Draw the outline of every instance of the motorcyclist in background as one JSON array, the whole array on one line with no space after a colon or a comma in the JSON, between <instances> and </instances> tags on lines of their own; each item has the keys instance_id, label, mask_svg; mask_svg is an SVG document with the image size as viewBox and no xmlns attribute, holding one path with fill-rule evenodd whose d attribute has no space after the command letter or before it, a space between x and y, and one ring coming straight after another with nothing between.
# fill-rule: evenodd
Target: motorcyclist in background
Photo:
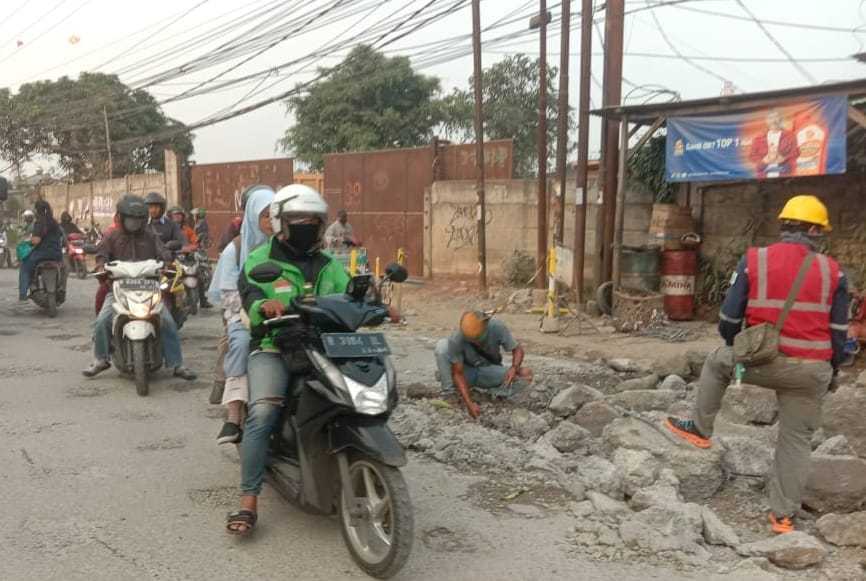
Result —
<instances>
[{"instance_id":1,"label":"motorcyclist in background","mask_svg":"<svg viewBox=\"0 0 866 581\"><path fill-rule=\"evenodd\" d=\"M188 222L186 213L184 209L178 206L174 206L168 210L167 214L172 221L177 224L190 245L198 247L198 239L195 232Z\"/></svg>"},{"instance_id":2,"label":"motorcyclist in background","mask_svg":"<svg viewBox=\"0 0 866 581\"><path fill-rule=\"evenodd\" d=\"M30 236L33 232L36 217L34 212L28 209L23 212L22 216L24 221L19 227L19 238L23 238L27 236Z\"/></svg>"},{"instance_id":3,"label":"motorcyclist in background","mask_svg":"<svg viewBox=\"0 0 866 581\"><path fill-rule=\"evenodd\" d=\"M115 261L142 261L150 259L168 261L172 258L171 252L165 248L157 235L147 225L148 209L140 197L128 194L121 198L117 205L117 211L120 226L105 236L97 248L96 261L96 271L103 271L105 263ZM87 377L93 377L110 367L110 348L112 335L113 307L114 297L110 292L106 297L94 324L94 362L82 373ZM173 375L186 380L196 380L196 373L183 366L182 354L178 330L168 308L162 308L160 327L164 364L166 368L173 369Z\"/></svg>"},{"instance_id":4,"label":"motorcyclist in background","mask_svg":"<svg viewBox=\"0 0 866 581\"><path fill-rule=\"evenodd\" d=\"M228 515L227 531L232 534L246 534L252 530L257 520L257 498L262 488L269 439L279 422L290 379L287 364L274 344L274 333L264 326L264 321L290 311L293 300L304 295L307 289L316 295L344 293L350 280L348 273L340 263L321 251L328 206L317 192L308 186L296 184L281 188L270 205L270 218L275 236L251 253L242 267L238 285L244 308L250 320L250 356L247 368L249 387L249 406L241 448L241 509ZM252 269L265 262L275 262L283 268L283 277L271 283L258 283L248 276Z\"/></svg>"},{"instance_id":5,"label":"motorcyclist in background","mask_svg":"<svg viewBox=\"0 0 866 581\"><path fill-rule=\"evenodd\" d=\"M206 218L206 212L204 208L193 208L192 213L195 233L198 239L200 248L204 249L208 249L211 244L209 233L209 225Z\"/></svg>"},{"instance_id":6,"label":"motorcyclist in background","mask_svg":"<svg viewBox=\"0 0 866 581\"><path fill-rule=\"evenodd\" d=\"M30 231L32 250L25 260L21 263L19 273L19 301L27 301L30 283L39 263L46 261L55 261L62 262L62 248L63 232L53 216L53 212L49 203L43 200L39 200L35 203L36 215L31 212L36 218Z\"/></svg>"},{"instance_id":7,"label":"motorcyclist in background","mask_svg":"<svg viewBox=\"0 0 866 581\"><path fill-rule=\"evenodd\" d=\"M166 200L163 196L156 192L149 192L145 198L149 216L148 225L151 230L157 234L163 245L174 240L180 242L183 247L189 244L179 225L165 215L166 205Z\"/></svg>"},{"instance_id":8,"label":"motorcyclist in background","mask_svg":"<svg viewBox=\"0 0 866 581\"><path fill-rule=\"evenodd\" d=\"M79 228L74 222L71 215L68 211L63 211L61 215L60 227L62 228L66 237L67 237L71 234L76 234L83 235L82 231Z\"/></svg>"}]
</instances>

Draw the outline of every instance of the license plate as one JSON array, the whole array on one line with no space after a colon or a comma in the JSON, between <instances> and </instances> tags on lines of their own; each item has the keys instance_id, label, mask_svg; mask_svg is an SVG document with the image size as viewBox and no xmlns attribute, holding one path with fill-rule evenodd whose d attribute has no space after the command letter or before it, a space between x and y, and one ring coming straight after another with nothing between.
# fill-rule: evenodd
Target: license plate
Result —
<instances>
[{"instance_id":1,"label":"license plate","mask_svg":"<svg viewBox=\"0 0 866 581\"><path fill-rule=\"evenodd\" d=\"M122 289L132 291L156 291L159 287L158 282L150 279L139 279L129 278L120 280L120 285Z\"/></svg>"},{"instance_id":2,"label":"license plate","mask_svg":"<svg viewBox=\"0 0 866 581\"><path fill-rule=\"evenodd\" d=\"M326 354L330 357L338 358L369 357L381 356L390 354L390 350L383 333L331 333L322 335L323 342Z\"/></svg>"}]
</instances>

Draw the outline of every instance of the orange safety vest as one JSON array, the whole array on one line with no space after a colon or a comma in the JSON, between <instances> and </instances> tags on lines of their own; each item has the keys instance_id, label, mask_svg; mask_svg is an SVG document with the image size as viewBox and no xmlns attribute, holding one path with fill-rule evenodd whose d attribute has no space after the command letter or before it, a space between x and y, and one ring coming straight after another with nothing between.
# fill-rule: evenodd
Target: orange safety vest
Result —
<instances>
[{"instance_id":1,"label":"orange safety vest","mask_svg":"<svg viewBox=\"0 0 866 581\"><path fill-rule=\"evenodd\" d=\"M797 358L828 361L832 359L831 324L830 316L832 301L840 281L840 270L837 262L823 254L817 253L780 333L780 350L783 354ZM804 259L810 251L805 245L783 242L760 248L750 248L747 252L747 263L749 286L749 297L746 310L746 320L748 327L764 323L775 324L783 308L786 298Z\"/></svg>"}]
</instances>

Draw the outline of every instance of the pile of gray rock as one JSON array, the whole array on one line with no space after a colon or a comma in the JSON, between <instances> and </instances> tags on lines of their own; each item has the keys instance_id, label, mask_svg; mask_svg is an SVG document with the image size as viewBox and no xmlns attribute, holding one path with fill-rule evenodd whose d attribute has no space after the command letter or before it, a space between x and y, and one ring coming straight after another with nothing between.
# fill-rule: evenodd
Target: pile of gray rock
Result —
<instances>
[{"instance_id":1,"label":"pile of gray rock","mask_svg":"<svg viewBox=\"0 0 866 581\"><path fill-rule=\"evenodd\" d=\"M575 524L573 542L582 550L604 559L639 557L668 560L688 566L715 566L736 578L755 569L771 577L782 569L803 569L832 561L840 547L866 548L866 401L866 386L847 385L827 399L823 427L814 439L813 469L807 482L805 505L824 515L814 525L815 536L802 531L773 538L734 528L705 504L732 479L744 479L759 487L771 469L778 430L778 409L774 392L746 385L729 388L717 421L713 448L700 451L671 435L661 424L667 414L688 414L695 398L695 384L688 382L698 376L705 356L694 352L647 368L627 359L574 364L569 368L551 368L511 405L486 406L481 423L468 421L463 411L430 399L402 406L391 423L405 445L446 463L556 485L570 494Z\"/></svg>"}]
</instances>

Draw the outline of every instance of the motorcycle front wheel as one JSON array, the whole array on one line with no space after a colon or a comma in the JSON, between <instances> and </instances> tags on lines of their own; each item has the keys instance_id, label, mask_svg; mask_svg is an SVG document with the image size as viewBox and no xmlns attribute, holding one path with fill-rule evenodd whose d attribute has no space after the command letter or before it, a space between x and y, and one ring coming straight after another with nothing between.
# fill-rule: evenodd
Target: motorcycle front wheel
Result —
<instances>
[{"instance_id":1,"label":"motorcycle front wheel","mask_svg":"<svg viewBox=\"0 0 866 581\"><path fill-rule=\"evenodd\" d=\"M85 263L82 261L76 261L76 274L79 279L85 279L87 276L87 271Z\"/></svg>"},{"instance_id":2,"label":"motorcycle front wheel","mask_svg":"<svg viewBox=\"0 0 866 581\"><path fill-rule=\"evenodd\" d=\"M187 305L189 313L194 316L198 314L199 300L199 288L189 288L186 293Z\"/></svg>"},{"instance_id":3,"label":"motorcycle front wheel","mask_svg":"<svg viewBox=\"0 0 866 581\"><path fill-rule=\"evenodd\" d=\"M146 341L132 341L131 348L133 367L133 371L137 394L143 397L148 395L149 391L149 382L147 365L146 346Z\"/></svg>"},{"instance_id":4,"label":"motorcycle front wheel","mask_svg":"<svg viewBox=\"0 0 866 581\"><path fill-rule=\"evenodd\" d=\"M353 559L364 572L375 578L386 579L398 573L405 564L411 552L414 538L414 515L407 485L399 470L363 456L350 459L349 472L353 495L361 502L363 513L352 523L351 507L346 504L345 496L341 493L339 510L343 537Z\"/></svg>"}]
</instances>

